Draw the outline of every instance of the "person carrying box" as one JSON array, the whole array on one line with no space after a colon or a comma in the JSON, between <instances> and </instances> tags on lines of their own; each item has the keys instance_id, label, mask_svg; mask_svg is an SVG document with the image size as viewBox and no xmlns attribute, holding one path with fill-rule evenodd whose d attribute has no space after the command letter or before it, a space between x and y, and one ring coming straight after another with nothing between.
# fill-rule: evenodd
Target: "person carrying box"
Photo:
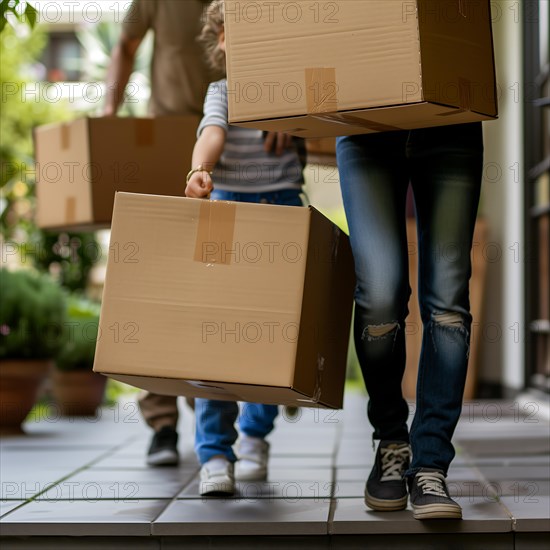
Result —
<instances>
[{"instance_id":1,"label":"person carrying box","mask_svg":"<svg viewBox=\"0 0 550 550\"><path fill-rule=\"evenodd\" d=\"M223 79L209 86L204 105L204 116L199 126L193 156L193 167L187 177L186 197L294 206L302 206L301 193L303 182L303 153L305 149L303 140L290 139L289 146L275 153L271 152L271 144L265 142L261 131L228 125L227 82ZM239 412L237 402L196 399L196 434L195 449L201 465L199 493L203 495L233 494L235 478L242 480L261 480L266 479L269 445L264 439L271 431L278 412L278 406L244 403L239 420L240 437L236 455L232 448L238 435L234 425ZM207 9L200 40L204 45L210 62L216 70L225 70L224 0L214 0Z\"/></svg>"},{"instance_id":2,"label":"person carrying box","mask_svg":"<svg viewBox=\"0 0 550 550\"><path fill-rule=\"evenodd\" d=\"M103 115L115 116L124 97L124 92L133 68L138 48L149 29L154 30L154 44L151 74L151 96L148 107L150 116L202 115L202 104L208 84L212 79L209 67L203 58L202 51L196 40L201 28L200 21L203 10L210 0L134 0L124 20L119 41L113 50L106 83L107 95ZM138 400L141 412L147 423L155 432L148 450L147 464L151 466L177 465L179 461L177 446L178 436L176 428L179 416L176 397L159 395L143 391Z\"/></svg>"}]
</instances>

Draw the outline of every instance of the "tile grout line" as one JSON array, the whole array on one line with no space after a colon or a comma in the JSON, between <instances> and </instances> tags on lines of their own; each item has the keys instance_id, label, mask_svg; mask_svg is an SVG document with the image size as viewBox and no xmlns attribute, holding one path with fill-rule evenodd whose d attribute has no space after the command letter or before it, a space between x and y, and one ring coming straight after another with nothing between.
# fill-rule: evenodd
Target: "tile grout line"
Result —
<instances>
[{"instance_id":1,"label":"tile grout line","mask_svg":"<svg viewBox=\"0 0 550 550\"><path fill-rule=\"evenodd\" d=\"M338 467L337 462L338 454L343 437L343 426L338 426L335 438L331 464L332 473L331 480L331 490L329 511L327 521L327 535L330 539L333 530L332 526L336 509L337 499L335 498L337 481L337 469Z\"/></svg>"},{"instance_id":2,"label":"tile grout line","mask_svg":"<svg viewBox=\"0 0 550 550\"><path fill-rule=\"evenodd\" d=\"M499 506L508 516L510 520L510 532L515 534L517 521L513 514L499 498L498 494L492 486L491 482L489 482L479 468L472 457L469 452L463 450L468 460L468 465L471 469L475 471L481 482L483 487L484 483L489 489L496 502Z\"/></svg>"},{"instance_id":3,"label":"tile grout line","mask_svg":"<svg viewBox=\"0 0 550 550\"><path fill-rule=\"evenodd\" d=\"M178 495L183 491L193 482L197 475L200 469L197 469L194 474L194 475L189 478L188 482L183 485L178 491L175 496L170 499L165 499L169 501L168 502L165 507L162 508L158 513L150 522L150 529L149 536L158 536L153 534L153 530L152 528L157 519L164 513L171 504L178 501Z\"/></svg>"}]
</instances>

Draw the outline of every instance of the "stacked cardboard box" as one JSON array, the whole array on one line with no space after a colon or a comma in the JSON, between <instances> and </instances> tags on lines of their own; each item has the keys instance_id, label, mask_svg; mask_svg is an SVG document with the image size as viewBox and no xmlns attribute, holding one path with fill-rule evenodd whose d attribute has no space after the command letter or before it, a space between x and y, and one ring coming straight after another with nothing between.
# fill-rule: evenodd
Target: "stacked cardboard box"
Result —
<instances>
[{"instance_id":1,"label":"stacked cardboard box","mask_svg":"<svg viewBox=\"0 0 550 550\"><path fill-rule=\"evenodd\" d=\"M52 124L36 128L34 137L35 143L37 183L37 224L44 229L95 229L110 226L115 192L126 191L183 196L185 188L185 176L190 168L199 117L182 117L134 118L82 118L66 124Z\"/></svg>"},{"instance_id":2,"label":"stacked cardboard box","mask_svg":"<svg viewBox=\"0 0 550 550\"><path fill-rule=\"evenodd\" d=\"M258 2L254 0L227 0L225 19L227 46L229 116L232 123L264 130L283 131L302 137L327 137L462 123L492 119L497 117L495 73L489 0L363 0Z\"/></svg>"}]
</instances>

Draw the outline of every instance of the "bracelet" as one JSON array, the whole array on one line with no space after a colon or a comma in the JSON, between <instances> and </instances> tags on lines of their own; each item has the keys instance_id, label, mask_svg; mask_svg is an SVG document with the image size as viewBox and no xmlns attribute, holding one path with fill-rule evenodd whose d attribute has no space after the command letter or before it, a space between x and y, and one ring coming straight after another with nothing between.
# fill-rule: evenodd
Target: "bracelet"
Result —
<instances>
[{"instance_id":1,"label":"bracelet","mask_svg":"<svg viewBox=\"0 0 550 550\"><path fill-rule=\"evenodd\" d=\"M212 172L202 167L202 165L197 166L199 167L193 169L188 172L186 179L186 183L189 183L189 181L191 177L194 173L201 172L206 172L208 175L212 176Z\"/></svg>"}]
</instances>

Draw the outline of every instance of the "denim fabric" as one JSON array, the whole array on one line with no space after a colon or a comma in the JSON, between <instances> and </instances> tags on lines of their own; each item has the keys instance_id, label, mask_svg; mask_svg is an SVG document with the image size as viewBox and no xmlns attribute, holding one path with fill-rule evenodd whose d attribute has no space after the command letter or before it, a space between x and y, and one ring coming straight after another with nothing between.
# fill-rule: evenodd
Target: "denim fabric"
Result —
<instances>
[{"instance_id":1,"label":"denim fabric","mask_svg":"<svg viewBox=\"0 0 550 550\"><path fill-rule=\"evenodd\" d=\"M375 430L373 438L410 441L414 454L408 476L422 467L441 469L446 473L455 453L451 440L460 414L468 360L471 320L469 301L470 254L480 192L483 155L481 123L468 124L338 138L337 153L343 198L349 226L357 277L354 340L369 398L368 417ZM416 409L409 437L407 422L409 408L402 395L401 384L405 366L405 322L410 294L405 209L409 181L413 190L417 219L419 266L419 296L423 333L418 379Z\"/></svg>"},{"instance_id":2,"label":"denim fabric","mask_svg":"<svg viewBox=\"0 0 550 550\"><path fill-rule=\"evenodd\" d=\"M239 416L239 430L246 435L254 437L264 438L272 431L275 419L278 413L278 407L274 405L268 405L249 403L243 403L240 415L237 402L201 399L195 399L196 425L195 450L202 465L215 455L225 455L231 462L235 462L236 458L232 448L238 435L234 424ZM287 190L265 193L238 193L215 190L211 194L211 200L227 200L252 203L276 204L290 206L302 206L299 190Z\"/></svg>"},{"instance_id":3,"label":"denim fabric","mask_svg":"<svg viewBox=\"0 0 550 550\"><path fill-rule=\"evenodd\" d=\"M248 193L224 191L214 189L211 194L211 200L222 200L252 203L260 203L291 206L304 206L300 197L301 190L296 189L292 189L260 193Z\"/></svg>"},{"instance_id":4,"label":"denim fabric","mask_svg":"<svg viewBox=\"0 0 550 550\"><path fill-rule=\"evenodd\" d=\"M229 461L235 462L236 458L232 448L238 436L235 425L239 412L238 404L234 402L203 399L195 399L195 405L196 423L195 450L202 465L215 455L225 455ZM268 405L249 403L244 403L239 418L239 428L241 432L249 436L263 438L267 436L273 429L274 421L278 413L278 407L274 405Z\"/></svg>"}]
</instances>

